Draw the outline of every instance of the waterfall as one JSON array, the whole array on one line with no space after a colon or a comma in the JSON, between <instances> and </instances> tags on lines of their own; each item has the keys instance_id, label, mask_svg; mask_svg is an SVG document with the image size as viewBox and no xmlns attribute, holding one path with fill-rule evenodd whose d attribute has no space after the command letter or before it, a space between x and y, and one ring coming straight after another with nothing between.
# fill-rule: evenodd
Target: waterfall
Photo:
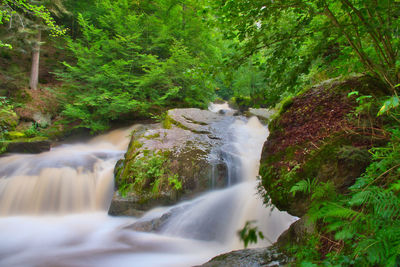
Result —
<instances>
[{"instance_id":1,"label":"waterfall","mask_svg":"<svg viewBox=\"0 0 400 267\"><path fill-rule=\"evenodd\" d=\"M172 207L161 207L150 211L141 218L121 217L111 217L106 214L113 190L113 169L117 160L122 157L128 145L130 132L139 126L113 131L84 143L66 144L59 145L48 152L35 155L25 155L15 154L0 158L0 266L135 266L191 266L205 262L218 254L243 247L235 232L252 219L267 238L255 246L264 246L274 241L295 219L286 213L265 207L257 193L257 177L262 145L268 134L267 128L260 123L255 117L248 120L241 117L233 120L228 129L221 129L230 133L232 142L223 147L219 152L224 158L229 170L230 187L219 190L212 190L191 200L179 203ZM159 216L166 213L171 214L166 223L157 233L148 233L133 231L130 225L141 220ZM219 111L218 107L214 107L215 112Z\"/></svg>"},{"instance_id":2,"label":"waterfall","mask_svg":"<svg viewBox=\"0 0 400 267\"><path fill-rule=\"evenodd\" d=\"M6 157L0 159L0 215L35 214L74 213L78 212L99 211L107 209L113 192L113 170L116 162L126 151L129 140L129 134L133 128L118 130L95 138L86 144L69 144L61 145L47 152L36 155L17 154Z\"/></svg>"}]
</instances>

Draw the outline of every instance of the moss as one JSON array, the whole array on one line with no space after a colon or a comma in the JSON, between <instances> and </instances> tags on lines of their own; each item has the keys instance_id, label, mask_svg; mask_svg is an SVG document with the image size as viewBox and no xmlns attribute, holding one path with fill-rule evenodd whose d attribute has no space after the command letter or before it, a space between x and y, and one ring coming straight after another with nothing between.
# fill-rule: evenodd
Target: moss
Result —
<instances>
[{"instance_id":1,"label":"moss","mask_svg":"<svg viewBox=\"0 0 400 267\"><path fill-rule=\"evenodd\" d=\"M155 139L160 137L160 133L158 132L152 135L148 135L142 136L145 138L149 140L151 139Z\"/></svg>"},{"instance_id":2,"label":"moss","mask_svg":"<svg viewBox=\"0 0 400 267\"><path fill-rule=\"evenodd\" d=\"M162 123L163 128L167 129L171 129L172 127L172 118L167 114L164 119Z\"/></svg>"},{"instance_id":3,"label":"moss","mask_svg":"<svg viewBox=\"0 0 400 267\"><path fill-rule=\"evenodd\" d=\"M0 154L7 152L7 148L10 144L15 143L30 143L43 141L47 141L49 140L48 137L40 136L35 137L31 138L27 137L19 137L12 140L6 140L0 141Z\"/></svg>"},{"instance_id":4,"label":"moss","mask_svg":"<svg viewBox=\"0 0 400 267\"><path fill-rule=\"evenodd\" d=\"M139 203L144 203L151 199L154 199L162 196L166 192L170 192L181 189L176 186L176 183L180 184L177 175L172 175L170 168L169 152L159 151L155 152L147 150L137 151L136 155L129 160L119 164L119 168L116 172L118 176L117 182L119 191L122 196L126 196L132 193L134 193L138 198ZM174 184L170 183L174 180ZM122 165L125 165L122 170Z\"/></svg>"},{"instance_id":5,"label":"moss","mask_svg":"<svg viewBox=\"0 0 400 267\"><path fill-rule=\"evenodd\" d=\"M10 130L14 130L17 125L19 121L19 117L17 115L13 110L5 108L1 108L3 109L0 109L0 128L2 128Z\"/></svg>"},{"instance_id":6,"label":"moss","mask_svg":"<svg viewBox=\"0 0 400 267\"><path fill-rule=\"evenodd\" d=\"M279 103L281 104L278 104L279 108L278 111L278 115L280 115L284 113L286 111L292 106L293 102L293 96L289 96L285 98Z\"/></svg>"},{"instance_id":7,"label":"moss","mask_svg":"<svg viewBox=\"0 0 400 267\"><path fill-rule=\"evenodd\" d=\"M49 138L44 136L35 136L37 137L27 138L20 138L9 141L10 142L25 142L29 143L32 142L45 141L49 140Z\"/></svg>"},{"instance_id":8,"label":"moss","mask_svg":"<svg viewBox=\"0 0 400 267\"><path fill-rule=\"evenodd\" d=\"M25 133L16 131L10 131L6 133L6 137L7 137L12 140L15 139L24 138L26 137Z\"/></svg>"},{"instance_id":9,"label":"moss","mask_svg":"<svg viewBox=\"0 0 400 267\"><path fill-rule=\"evenodd\" d=\"M280 105L280 111L271 121L269 125L270 134L264 147L260 171L262 178L262 184L272 201L279 209L286 210L295 215L301 216L308 208L309 199L306 195L298 194L295 199L289 190L298 182L302 180L315 180L320 183L333 182L338 192L345 193L348 187L353 184L355 179L364 171L370 160L370 155L368 151L372 144L379 141L373 139L373 132L369 135L367 129L372 127L380 128L375 116L359 115L354 119L354 112L357 107L355 100L348 97L348 93L356 90L365 94L375 92L375 96L386 89L379 88L379 82L368 76L364 77L353 77L344 81L332 80L306 90L302 94L292 98L285 99ZM362 125L366 125L361 132L354 131ZM351 133L345 129L352 129Z\"/></svg>"}]
</instances>

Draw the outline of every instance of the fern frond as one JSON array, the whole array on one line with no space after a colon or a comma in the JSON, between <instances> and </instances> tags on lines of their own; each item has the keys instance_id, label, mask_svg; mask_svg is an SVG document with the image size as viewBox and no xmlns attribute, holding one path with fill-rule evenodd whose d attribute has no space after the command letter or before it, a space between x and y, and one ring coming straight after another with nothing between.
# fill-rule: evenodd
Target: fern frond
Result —
<instances>
[{"instance_id":1,"label":"fern frond","mask_svg":"<svg viewBox=\"0 0 400 267\"><path fill-rule=\"evenodd\" d=\"M354 194L349 202L350 206L360 206L364 204L370 200L374 196L372 192L370 191L362 191Z\"/></svg>"},{"instance_id":2,"label":"fern frond","mask_svg":"<svg viewBox=\"0 0 400 267\"><path fill-rule=\"evenodd\" d=\"M339 205L335 203L328 203L323 209L321 213L322 217L331 217L345 219L349 220L350 219L355 219L363 215L362 214L362 213L356 211L350 208L345 207Z\"/></svg>"},{"instance_id":3,"label":"fern frond","mask_svg":"<svg viewBox=\"0 0 400 267\"><path fill-rule=\"evenodd\" d=\"M298 182L291 188L289 192L293 194L294 197L297 192L309 193L310 191L310 180L308 179L306 180L302 180Z\"/></svg>"}]
</instances>

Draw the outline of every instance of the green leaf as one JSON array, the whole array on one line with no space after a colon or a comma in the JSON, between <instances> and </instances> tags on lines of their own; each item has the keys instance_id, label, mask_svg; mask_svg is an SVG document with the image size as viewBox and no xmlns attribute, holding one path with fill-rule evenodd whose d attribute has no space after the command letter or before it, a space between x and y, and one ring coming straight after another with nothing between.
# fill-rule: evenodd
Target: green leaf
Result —
<instances>
[{"instance_id":1,"label":"green leaf","mask_svg":"<svg viewBox=\"0 0 400 267\"><path fill-rule=\"evenodd\" d=\"M390 110L395 108L399 106L399 97L396 95L394 95L384 102L382 106L377 114L377 116L380 116L384 114L384 113L388 113Z\"/></svg>"}]
</instances>

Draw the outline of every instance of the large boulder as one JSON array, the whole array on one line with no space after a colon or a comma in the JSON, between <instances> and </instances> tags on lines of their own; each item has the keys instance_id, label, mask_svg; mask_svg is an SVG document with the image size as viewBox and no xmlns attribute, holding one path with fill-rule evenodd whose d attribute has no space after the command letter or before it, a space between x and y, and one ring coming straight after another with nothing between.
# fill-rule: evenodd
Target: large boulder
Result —
<instances>
[{"instance_id":1,"label":"large boulder","mask_svg":"<svg viewBox=\"0 0 400 267\"><path fill-rule=\"evenodd\" d=\"M175 109L169 110L163 123L144 125L132 132L132 138L127 152L124 158L117 163L115 170L115 182L116 190L109 211L110 215L130 215L137 216L155 206L175 204L179 199L188 199L211 188L218 188L226 185L226 166L223 160L223 152L221 148L228 138L227 127L234 119L233 117L194 108L187 109Z\"/></svg>"},{"instance_id":2,"label":"large boulder","mask_svg":"<svg viewBox=\"0 0 400 267\"><path fill-rule=\"evenodd\" d=\"M262 184L268 193L269 198L266 202L270 201L280 210L284 210L295 216L302 217L308 210L311 200L309 193L305 192L298 192L294 195L291 190L299 181L305 181L310 186L330 186L339 193L345 193L348 189L363 172L370 162L370 156L368 150L373 142L377 143L376 136L373 131L380 128L380 122L375 119L377 110L371 107L370 114L358 113L356 96L349 92L358 91L359 95L370 95L379 97L382 93L385 86L370 76L357 76L344 81L338 80L332 80L306 90L294 98L288 99L281 104L281 109L277 115L269 124L270 135L264 145L261 160L260 174L262 178Z\"/></svg>"}]
</instances>

